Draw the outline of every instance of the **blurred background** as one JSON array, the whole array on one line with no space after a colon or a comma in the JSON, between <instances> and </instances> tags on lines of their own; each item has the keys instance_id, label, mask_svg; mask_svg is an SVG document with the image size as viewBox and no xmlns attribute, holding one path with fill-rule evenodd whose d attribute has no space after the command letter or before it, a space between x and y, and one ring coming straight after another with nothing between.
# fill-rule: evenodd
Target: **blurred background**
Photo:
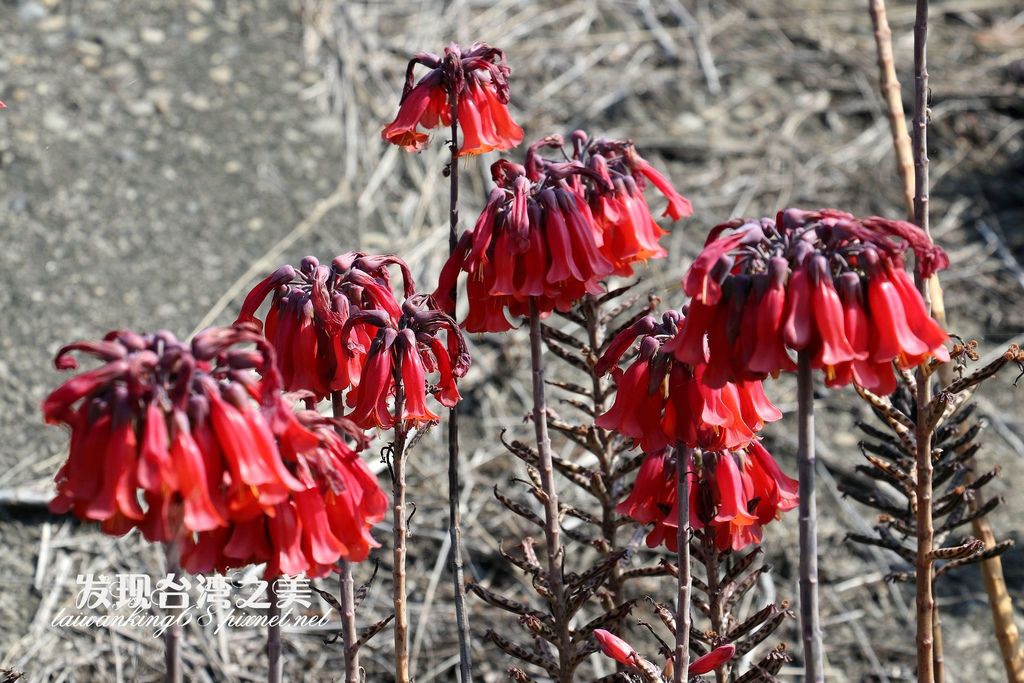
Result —
<instances>
[{"instance_id":1,"label":"blurred background","mask_svg":"<svg viewBox=\"0 0 1024 683\"><path fill-rule=\"evenodd\" d=\"M902 217L903 211L866 4L802 0L637 0L352 2L245 0L2 0L0 12L0 176L0 495L26 504L0 508L0 625L0 666L27 671L29 680L161 680L161 643L147 634L51 628L49 618L74 600L75 574L161 568L160 553L133 534L117 540L40 508L66 450L66 434L42 424L37 405L61 379L50 363L59 345L122 327L171 330L181 338L206 325L230 323L245 291L276 266L312 253L325 260L348 250L397 253L409 261L423 290L431 290L448 245L444 135L416 156L381 142L380 130L395 112L410 53L479 40L504 48L512 70L512 109L528 139L583 127L592 134L631 139L694 203L695 215L670 227L669 258L642 271L645 285L675 307L683 302L677 283L711 226L731 217L769 215L788 205ZM1024 334L1024 6L999 0L945 0L931 3L932 232L954 261L943 277L951 330L979 341L984 357ZM844 543L845 533L871 526L871 512L843 500L827 481L821 492L823 605L829 664L836 680L907 680L913 674L912 593L883 579L901 566L893 558ZM495 443L500 428L522 431L529 376L508 371L525 366L525 335L472 339L476 364L465 391L473 418L464 428L469 471L464 496L469 573L512 596L529 596L524 580L499 563L497 547L521 532L494 501L491 488L523 473ZM417 682L453 680L457 659L444 557L447 551L443 430L433 430L412 454L411 620ZM940 596L951 680L998 681L1004 678L978 573L972 569L944 582ZM1007 498L991 519L999 537L1018 538L1024 505L1013 484L1024 481L1024 413L1009 371L985 387L979 402L989 427L980 463L1003 468L996 490ZM185 658L189 681L260 679L262 633L238 629L214 639L190 627ZM851 425L865 410L845 391L828 393L820 413L825 473L849 472L860 459ZM334 681L341 660L339 647L322 645L323 632L287 633L288 680ZM771 592L795 602L796 513L769 530L765 549L775 569ZM511 661L479 636L507 619L470 598L481 680L500 680ZM897 68L909 113L913 2L890 0ZM463 161L462 227L470 226L486 195L490 158ZM389 681L390 635L384 633L364 657L370 681ZM389 613L389 585L378 578L360 612L363 624ZM1019 548L1003 557L1010 589L1020 604L1024 580ZM767 429L782 465L795 472L785 421ZM792 412L792 384L783 378L768 393ZM390 534L381 529L381 576L388 573ZM783 636L799 650L793 621Z\"/></svg>"}]
</instances>

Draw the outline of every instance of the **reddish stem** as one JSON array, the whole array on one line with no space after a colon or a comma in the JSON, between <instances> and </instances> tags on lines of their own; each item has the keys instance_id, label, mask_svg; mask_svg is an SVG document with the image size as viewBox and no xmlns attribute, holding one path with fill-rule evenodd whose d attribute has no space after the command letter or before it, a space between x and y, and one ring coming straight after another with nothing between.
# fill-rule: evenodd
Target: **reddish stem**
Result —
<instances>
[{"instance_id":1,"label":"reddish stem","mask_svg":"<svg viewBox=\"0 0 1024 683\"><path fill-rule=\"evenodd\" d=\"M822 634L819 612L817 538L817 518L815 494L815 449L813 380L810 353L801 350L798 354L798 449L799 497L799 583L801 627L805 673L805 681L819 683L824 681Z\"/></svg>"},{"instance_id":2,"label":"reddish stem","mask_svg":"<svg viewBox=\"0 0 1024 683\"><path fill-rule=\"evenodd\" d=\"M677 520L678 526L677 533L678 593L677 600L675 653L676 663L674 670L674 683L684 683L688 680L689 664L689 640L691 621L690 609L691 575L689 537L690 530L689 517L689 502L690 490L688 470L693 450L679 443L676 449L676 467L678 514Z\"/></svg>"},{"instance_id":3,"label":"reddish stem","mask_svg":"<svg viewBox=\"0 0 1024 683\"><path fill-rule=\"evenodd\" d=\"M351 563L346 559L342 558L338 564L340 582L340 595L342 630L342 637L344 650L345 678L346 683L359 683L359 657L356 645L358 638L355 615L354 582ZM343 418L344 412L342 392L336 391L331 394L332 410L335 418Z\"/></svg>"},{"instance_id":4,"label":"reddish stem","mask_svg":"<svg viewBox=\"0 0 1024 683\"><path fill-rule=\"evenodd\" d=\"M449 410L448 433L448 486L450 550L450 558L454 595L454 603L459 644L460 674L461 683L472 683L472 666L470 644L470 633L466 603L460 508L461 478L460 468L458 404ZM458 95L454 88L450 95L451 131L449 176L450 180L450 205L449 256L455 249L458 238L458 210L459 188L458 154ZM452 300L456 298L453 286Z\"/></svg>"},{"instance_id":5,"label":"reddish stem","mask_svg":"<svg viewBox=\"0 0 1024 683\"><path fill-rule=\"evenodd\" d=\"M165 633L165 683L182 683L182 676L180 652L181 636L182 631L180 623L176 619ZM174 540L164 545L167 573L176 581L180 573L179 548L179 540Z\"/></svg>"},{"instance_id":6,"label":"reddish stem","mask_svg":"<svg viewBox=\"0 0 1024 683\"><path fill-rule=\"evenodd\" d=\"M409 655L409 624L408 620L406 574L407 537L405 457L405 447L407 432L403 418L405 397L401 374L401 355L396 360L394 369L395 387L395 426L392 447L393 495L393 601L395 614L394 627L395 659L395 683L410 683Z\"/></svg>"},{"instance_id":7,"label":"reddish stem","mask_svg":"<svg viewBox=\"0 0 1024 683\"><path fill-rule=\"evenodd\" d=\"M916 494L917 549L915 561L916 592L918 683L931 683L935 680L934 669L934 642L933 623L934 609L932 559L931 555L934 543L932 500L933 474L932 451L932 429L929 423L931 391L930 376L920 369L917 373ZM913 145L915 169L915 193L914 206L915 222L929 234L929 162L927 153L928 91L927 50L929 0L917 0L914 33L914 59L915 89L913 131ZM929 303L929 290L927 282L918 278L918 287L925 301Z\"/></svg>"},{"instance_id":8,"label":"reddish stem","mask_svg":"<svg viewBox=\"0 0 1024 683\"><path fill-rule=\"evenodd\" d=\"M283 679L283 665L281 631L281 608L277 596L276 579L269 582L268 591L268 599L270 603L267 614L269 623L267 641L268 670L267 679L268 683L281 683Z\"/></svg>"}]
</instances>

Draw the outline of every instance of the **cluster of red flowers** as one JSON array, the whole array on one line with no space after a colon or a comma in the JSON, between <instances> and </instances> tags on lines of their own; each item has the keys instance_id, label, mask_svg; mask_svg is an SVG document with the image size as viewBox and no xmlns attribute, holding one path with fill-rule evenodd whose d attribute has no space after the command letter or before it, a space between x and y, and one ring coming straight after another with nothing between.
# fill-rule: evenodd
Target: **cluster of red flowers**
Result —
<instances>
[{"instance_id":1,"label":"cluster of red flowers","mask_svg":"<svg viewBox=\"0 0 1024 683\"><path fill-rule=\"evenodd\" d=\"M900 368L913 367L933 358L948 362L947 335L929 313L903 262L907 248L914 252L918 277L926 278L949 263L944 253L914 224L874 217L860 220L838 210L805 211L791 209L780 212L776 220L738 220L715 227L684 280L684 289L692 298L686 323L666 348L684 363L707 362L706 382L717 387L728 381L761 379L796 367L787 350L809 353L812 367L824 369L828 386L845 385L851 381L876 393L890 393L895 389L894 360Z\"/></svg>"},{"instance_id":2,"label":"cluster of red flowers","mask_svg":"<svg viewBox=\"0 0 1024 683\"><path fill-rule=\"evenodd\" d=\"M687 469L690 480L690 523L693 530L707 529L713 536L716 547L720 550L740 550L753 543L761 543L763 527L798 505L798 483L783 473L774 459L758 440L754 440L741 449L703 452L699 457L692 457ZM640 523L654 525L647 537L647 545L652 548L663 544L672 552L677 551L678 509L675 462L682 448L670 453L664 449L647 455L640 469L629 497L618 506L618 511Z\"/></svg>"},{"instance_id":3,"label":"cluster of red flowers","mask_svg":"<svg viewBox=\"0 0 1024 683\"><path fill-rule=\"evenodd\" d=\"M760 381L741 381L714 387L705 382L706 367L701 361L689 366L664 350L663 345L675 335L687 318L677 311L667 311L659 322L652 315L642 318L616 336L595 368L601 375L612 368L617 387L614 403L608 411L598 417L596 425L634 439L645 452L651 453L671 445L680 444L712 450L740 448L750 442L765 423L781 419L781 412L767 399ZM639 352L624 371L616 365L619 360L640 337Z\"/></svg>"},{"instance_id":4,"label":"cluster of red flowers","mask_svg":"<svg viewBox=\"0 0 1024 683\"><path fill-rule=\"evenodd\" d=\"M689 201L676 191L668 179L638 154L632 142L601 138L591 139L583 130L573 132L573 160L593 171L602 182L580 175L570 178L574 190L586 197L594 217L602 231L602 253L614 266L616 275L633 275L631 264L664 257L667 253L659 243L660 238L667 233L655 221L644 194L647 181L652 184L669 200L663 215L676 220L692 215L692 207ZM561 138L555 137L536 142L528 151L526 165L532 179L541 175L545 166L552 163L536 154L539 147L554 147L562 151Z\"/></svg>"},{"instance_id":5,"label":"cluster of red flowers","mask_svg":"<svg viewBox=\"0 0 1024 683\"><path fill-rule=\"evenodd\" d=\"M428 129L452 125L450 98L454 92L458 118L463 140L458 155L477 155L496 150L508 150L520 144L524 133L508 112L509 95L508 76L510 72L501 50L482 43L473 43L465 53L456 43L446 47L443 58L431 53L417 53L409 63L399 111L394 121L383 128L382 139L410 151L419 151L425 144L429 136L418 128ZM426 66L430 71L413 86L413 73L417 63Z\"/></svg>"},{"instance_id":6,"label":"cluster of red flowers","mask_svg":"<svg viewBox=\"0 0 1024 683\"><path fill-rule=\"evenodd\" d=\"M402 420L413 425L437 421L439 417L428 408L426 396L429 392L445 407L452 408L461 400L455 379L465 375L471 363L463 336L453 318L435 308L429 296L415 295L404 302L401 316L396 322L382 312L363 311L352 316L341 332L341 343L347 346L351 330L362 324L378 328L367 353L360 382L347 393L347 404L354 409L349 418L363 428L378 427L388 429L394 426L399 417L388 408L388 397L395 396L400 384L403 392ZM428 387L426 376L437 373L437 383ZM446 332L446 342L440 341L439 332Z\"/></svg>"},{"instance_id":7,"label":"cluster of red flowers","mask_svg":"<svg viewBox=\"0 0 1024 683\"><path fill-rule=\"evenodd\" d=\"M677 452L686 447L705 450L699 464L691 462L687 468L691 481L689 506L692 529L710 528L719 549L739 549L760 540L763 526L797 505L797 483L783 473L756 436L766 422L781 419L781 412L767 399L760 380L741 381L714 387L705 383L706 367L701 360L689 366L664 348L686 322L686 317L677 311L667 311L659 321L648 315L617 334L595 368L602 375L611 369L617 385L613 406L596 420L598 426L632 438L647 454L629 497L618 506L619 512L642 524L654 525L646 540L651 547L663 544L675 552L678 512L674 458L668 451L669 445ZM624 371L616 365L639 338L639 351Z\"/></svg>"},{"instance_id":8,"label":"cluster of red flowers","mask_svg":"<svg viewBox=\"0 0 1024 683\"><path fill-rule=\"evenodd\" d=\"M371 324L348 325L348 344L342 348L341 333L348 323L361 312L370 311L385 315L396 323L401 315L401 307L393 293L388 267L394 265L400 267L406 297L413 295L414 285L410 271L404 261L394 256L371 256L358 252L350 252L334 258L330 266L321 265L315 257L308 256L302 260L298 272L290 265L283 266L262 281L247 295L235 324L254 324L274 346L278 365L287 391L310 391L318 401L333 392L344 390L358 383L375 330ZM272 291L272 301L263 323L256 317L257 311Z\"/></svg>"},{"instance_id":9,"label":"cluster of red flowers","mask_svg":"<svg viewBox=\"0 0 1024 683\"><path fill-rule=\"evenodd\" d=\"M423 424L440 419L427 408L427 393L432 394L443 406L452 407L461 399L455 381L467 372L471 361L461 332L452 318L434 307L432 298L414 293L415 285L407 265L396 256L371 256L353 252L336 257L328 268L311 256L304 258L297 272L290 266L281 267L249 292L236 324L262 325L255 314L271 291L274 295L265 319L265 333L277 352L277 360L287 391L309 391L318 400L331 393L347 390L346 403L354 411L348 416L358 427L391 429L397 421L387 404L401 383L404 390L403 421ZM405 297L400 305L393 294L387 267L398 266L402 273ZM436 375L436 382L428 386L427 375Z\"/></svg>"},{"instance_id":10,"label":"cluster of red flowers","mask_svg":"<svg viewBox=\"0 0 1024 683\"><path fill-rule=\"evenodd\" d=\"M684 216L689 204L625 142L598 141L588 145L584 134L578 133L575 158L557 163L543 158L536 151L542 147L562 147L561 136L549 136L531 146L524 166L501 159L490 167L496 185L473 229L465 232L443 268L434 297L448 313L455 312L453 293L459 272L468 272L467 293L470 311L463 325L471 332L497 332L512 329L504 311L517 318L528 314L531 301L541 314L567 309L585 294L601 292L601 280L616 272L630 272L629 264L665 254L656 243L662 232L655 224L642 194L641 177L654 177L670 199L668 214Z\"/></svg>"},{"instance_id":11,"label":"cluster of red flowers","mask_svg":"<svg viewBox=\"0 0 1024 683\"><path fill-rule=\"evenodd\" d=\"M604 629L594 629L593 634L604 654L623 665L639 669L649 670L652 666L626 641ZM735 655L736 647L731 644L720 646L691 662L687 673L691 678L713 671L727 662ZM650 673L658 673L656 668Z\"/></svg>"},{"instance_id":12,"label":"cluster of red flowers","mask_svg":"<svg viewBox=\"0 0 1024 683\"><path fill-rule=\"evenodd\" d=\"M57 494L51 509L100 522L105 533L122 534L137 526L151 542L181 541L182 565L194 573L267 561L267 575L305 572L312 576L327 573L338 558L364 559L373 543L368 528L383 517L387 501L372 475L345 440L312 415L294 413L282 395L272 349L252 326L207 329L186 346L167 332L144 336L130 331L112 331L100 342L80 342L61 348L54 362L59 370L78 367L71 352L80 351L104 363L69 380L47 397L42 406L46 422L66 424L72 432L68 459L56 476Z\"/></svg>"}]
</instances>

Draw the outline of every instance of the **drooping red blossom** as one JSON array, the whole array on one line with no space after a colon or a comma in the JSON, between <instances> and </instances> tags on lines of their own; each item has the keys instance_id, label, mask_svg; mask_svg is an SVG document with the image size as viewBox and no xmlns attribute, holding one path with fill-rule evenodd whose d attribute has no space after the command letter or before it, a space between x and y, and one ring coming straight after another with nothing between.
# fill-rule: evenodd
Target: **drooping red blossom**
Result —
<instances>
[{"instance_id":1,"label":"drooping red blossom","mask_svg":"<svg viewBox=\"0 0 1024 683\"><path fill-rule=\"evenodd\" d=\"M712 536L719 551L738 550L761 541L763 527L798 505L797 482L783 473L768 451L757 441L752 441L743 449L704 452L699 458L692 458L686 469L690 478L690 526L696 530L706 529ZM629 496L617 506L618 512L644 525L653 525L646 540L649 547L663 545L674 553L677 549L678 509L675 463L676 452L664 449L646 455Z\"/></svg>"},{"instance_id":2,"label":"drooping red blossom","mask_svg":"<svg viewBox=\"0 0 1024 683\"><path fill-rule=\"evenodd\" d=\"M578 174L570 178L570 184L587 202L595 219L603 231L601 253L614 265L614 274L627 276L633 274L632 265L653 258L663 258L667 252L659 244L660 238L667 233L655 221L643 191L649 181L669 200L664 215L676 220L692 214L691 203L675 189L667 178L640 156L632 142L600 138L592 139L581 129L572 134L572 162L593 171L592 175ZM563 160L567 155L560 135L545 137L529 147L525 165L531 180L537 180L553 165L556 173L563 161L551 161L539 155L541 148L557 149Z\"/></svg>"},{"instance_id":3,"label":"drooping red blossom","mask_svg":"<svg viewBox=\"0 0 1024 683\"><path fill-rule=\"evenodd\" d=\"M667 311L658 322L653 316L644 317L617 335L595 368L601 375L611 370L617 386L614 403L596 422L598 426L634 439L643 450L650 453L678 443L711 450L741 448L751 442L764 424L781 418L781 412L767 399L760 381L742 381L714 387L705 383L706 367L701 361L692 366L681 361L663 348L685 322L686 317L677 311ZM620 359L640 338L639 351L624 371L617 366Z\"/></svg>"},{"instance_id":4,"label":"drooping red blossom","mask_svg":"<svg viewBox=\"0 0 1024 683\"><path fill-rule=\"evenodd\" d=\"M474 228L465 232L442 270L434 298L446 312L454 313L455 305L453 294L458 274L463 271L469 274L467 286L469 313L463 325L470 332L498 332L512 329L504 311L516 317L528 315L531 298L543 315L555 309L565 310L585 294L602 292L600 280L612 273L614 266L601 254L602 234L585 199L572 188L568 181L574 175L592 173L587 169L574 164L551 165L541 179L530 181L523 166L500 160L491 167L496 184Z\"/></svg>"},{"instance_id":5,"label":"drooping red blossom","mask_svg":"<svg viewBox=\"0 0 1024 683\"><path fill-rule=\"evenodd\" d=\"M119 535L137 527L150 542L181 541L182 565L194 572L268 562L267 573L326 573L340 557L363 560L372 544L368 526L381 519L388 501L354 450L315 413L295 414L281 391L272 348L253 325L207 329L185 345L166 331L147 336L124 330L109 333L102 341L73 343L61 349L54 362L58 369L75 369L78 363L70 353L79 351L103 363L70 379L48 396L41 407L47 423L67 425L72 432L68 458L56 476L57 494L50 509L100 522L104 532ZM360 446L365 437L348 423L350 439Z\"/></svg>"},{"instance_id":6,"label":"drooping red blossom","mask_svg":"<svg viewBox=\"0 0 1024 683\"><path fill-rule=\"evenodd\" d=\"M735 645L731 644L727 644L718 647L690 663L689 670L689 676L692 677L708 673L718 668L730 660L735 655L736 649Z\"/></svg>"},{"instance_id":7,"label":"drooping red blossom","mask_svg":"<svg viewBox=\"0 0 1024 683\"><path fill-rule=\"evenodd\" d=\"M465 232L443 268L434 297L449 314L455 311L454 289L460 272L468 273L466 289L470 308L463 327L472 332L501 332L512 328L505 312L514 317L528 316L531 299L543 316L555 309L566 310L586 294L601 292L601 280L613 274L631 274L631 264L666 255L658 240L665 232L656 224L643 193L647 177L670 199L666 214L677 218L689 213L689 203L637 153L631 142L599 139L590 142L582 130L574 133L573 157L567 157L561 136L551 135L530 145L524 166L502 159L490 167L495 186L473 229ZM566 160L552 161L540 155L541 148L559 149Z\"/></svg>"},{"instance_id":8,"label":"drooping red blossom","mask_svg":"<svg viewBox=\"0 0 1024 683\"><path fill-rule=\"evenodd\" d=\"M903 262L907 249L913 250L918 277L925 278L948 265L948 257L911 223L875 217L860 219L836 210L804 211L790 208L772 219L730 221L713 229L702 252L685 276L684 289L692 298L687 321L667 347L681 362L707 362L706 382L717 387L726 382L757 380L796 368L790 352L809 352L812 366L824 370L828 386L854 383L877 393L891 393L895 388L894 361L899 368L912 368L932 358L948 362L947 335L930 315Z\"/></svg>"},{"instance_id":9,"label":"drooping red blossom","mask_svg":"<svg viewBox=\"0 0 1024 683\"><path fill-rule=\"evenodd\" d=\"M415 286L408 266L396 256L373 256L358 252L350 252L336 257L328 267L310 255L303 259L298 270L284 265L259 283L246 297L236 323L251 323L261 327L276 351L277 362L287 391L310 391L318 401L334 391L341 391L359 383L368 350L376 330L366 323L350 326L346 347L341 346L341 332L350 318L362 311L379 311L396 323L401 315L401 307L393 292L388 266L397 266L401 271L405 296L412 296ZM263 322L257 316L258 308L272 294L271 304Z\"/></svg>"},{"instance_id":10,"label":"drooping red blossom","mask_svg":"<svg viewBox=\"0 0 1024 683\"><path fill-rule=\"evenodd\" d=\"M311 410L294 412L282 405L283 424L278 439L281 454L293 470L304 488L275 506L257 509L254 515L243 515L227 527L192 535L184 541L183 567L193 572L205 572L266 562L266 576L301 574L313 577L330 574L339 558L361 561L366 559L371 549L379 546L370 534L371 525L383 519L388 503L374 476L347 441L363 446L362 432L351 422L326 418Z\"/></svg>"},{"instance_id":11,"label":"drooping red blossom","mask_svg":"<svg viewBox=\"0 0 1024 683\"><path fill-rule=\"evenodd\" d=\"M595 629L593 633L601 649L602 653L623 665L645 669L657 674L657 669L640 655L628 642L604 629ZM718 647L693 661L689 665L688 676L692 678L712 671L729 661L735 654L736 647L730 643Z\"/></svg>"},{"instance_id":12,"label":"drooping red blossom","mask_svg":"<svg viewBox=\"0 0 1024 683\"><path fill-rule=\"evenodd\" d=\"M599 645L602 651L605 655L622 664L630 666L634 664L637 653L635 649L624 640L604 629L594 629L593 634Z\"/></svg>"},{"instance_id":13,"label":"drooping red blossom","mask_svg":"<svg viewBox=\"0 0 1024 683\"><path fill-rule=\"evenodd\" d=\"M357 326L366 326L374 332L363 362L361 378L349 391L345 400L352 411L348 418L361 427L389 429L394 427L399 418L390 399L395 396L398 385L402 387L404 399L401 420L412 425L429 423L440 419L427 406L427 396L432 395L442 405L449 408L455 406L460 399L456 381L468 371L470 359L464 339L458 326L450 316L435 308L429 296L415 295L406 299L402 306L401 316L396 320L381 312L361 311L350 316L340 333L339 340L344 349L354 343L352 332ZM437 379L434 383L427 383L428 375ZM446 336L443 344L439 336L442 332Z\"/></svg>"},{"instance_id":14,"label":"drooping red blossom","mask_svg":"<svg viewBox=\"0 0 1024 683\"><path fill-rule=\"evenodd\" d=\"M417 53L409 62L398 114L382 131L382 139L412 152L422 149L428 140L427 133L420 131L451 125L450 96L455 93L458 120L463 139L458 155L476 155L498 150L509 150L521 143L524 133L508 112L509 92L508 78L510 71L502 51L483 43L474 43L465 51L454 43L445 48L443 57L430 53ZM430 70L414 85L414 71L418 63Z\"/></svg>"}]
</instances>

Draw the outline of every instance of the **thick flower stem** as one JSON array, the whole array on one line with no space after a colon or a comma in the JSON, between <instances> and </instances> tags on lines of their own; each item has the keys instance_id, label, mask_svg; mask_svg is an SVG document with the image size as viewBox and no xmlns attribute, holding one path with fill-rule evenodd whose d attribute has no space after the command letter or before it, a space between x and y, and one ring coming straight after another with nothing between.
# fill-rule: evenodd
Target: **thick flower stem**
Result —
<instances>
[{"instance_id":1,"label":"thick flower stem","mask_svg":"<svg viewBox=\"0 0 1024 683\"><path fill-rule=\"evenodd\" d=\"M392 449L393 495L393 597L394 611L395 677L396 683L410 683L409 655L409 631L406 578L407 533L405 459L406 428L402 418L404 410L404 389L401 379L401 361L400 356L395 365L395 413L396 419Z\"/></svg>"},{"instance_id":2,"label":"thick flower stem","mask_svg":"<svg viewBox=\"0 0 1024 683\"><path fill-rule=\"evenodd\" d=\"M930 376L919 369L917 374L916 493L917 550L915 559L917 632L916 639L919 683L934 683L934 657L933 613L934 607L932 553L934 541L932 499L933 474L932 451L932 430L929 423L931 390ZM927 52L928 18L929 0L917 0L914 33L914 62L915 84L913 135L913 145L915 169L915 197L914 204L915 222L929 235L929 165L927 152L928 94ZM930 299L927 282L919 281L918 286L926 302Z\"/></svg>"},{"instance_id":3,"label":"thick flower stem","mask_svg":"<svg viewBox=\"0 0 1024 683\"><path fill-rule=\"evenodd\" d=\"M181 667L180 648L182 628L176 620L165 632L164 638L165 644L165 683L181 683L183 679ZM166 571L176 581L180 572L179 549L179 542L175 540L164 545L166 561Z\"/></svg>"},{"instance_id":4,"label":"thick flower stem","mask_svg":"<svg viewBox=\"0 0 1024 683\"><path fill-rule=\"evenodd\" d=\"M798 355L798 446L799 498L799 583L801 628L806 682L820 683L824 681L822 634L819 614L817 536L817 518L815 494L815 454L813 381L810 353L802 350Z\"/></svg>"},{"instance_id":5,"label":"thick flower stem","mask_svg":"<svg viewBox=\"0 0 1024 683\"><path fill-rule=\"evenodd\" d=\"M693 450L681 444L676 447L676 467L678 514L677 545L678 587L676 625L674 683L684 683L688 680L689 664L689 640L691 621L690 611L691 579L690 554L689 540L690 530L689 520L690 516L689 507L690 487L688 475L688 469Z\"/></svg>"},{"instance_id":6,"label":"thick flower stem","mask_svg":"<svg viewBox=\"0 0 1024 683\"><path fill-rule=\"evenodd\" d=\"M345 676L345 683L359 683L359 661L358 650L355 646L358 640L355 615L354 582L351 563L343 557L339 562L338 567L340 582L340 603L342 608L340 617L342 622L342 638L344 650ZM344 413L344 408L341 391L335 391L331 396L333 414L335 418L341 418Z\"/></svg>"},{"instance_id":7,"label":"thick flower stem","mask_svg":"<svg viewBox=\"0 0 1024 683\"><path fill-rule=\"evenodd\" d=\"M550 440L548 433L545 397L540 316L535 303L531 298L530 305L530 336L533 400L533 416L545 512L545 534L548 575L553 615L557 630L556 635L559 660L559 683L570 683L572 679L572 655L561 565L563 554L560 536L558 497L554 479Z\"/></svg>"},{"instance_id":8,"label":"thick flower stem","mask_svg":"<svg viewBox=\"0 0 1024 683\"><path fill-rule=\"evenodd\" d=\"M470 634L466 604L460 508L461 481L459 447L458 404L449 410L448 433L448 487L450 550L450 562L453 584L456 624L459 642L460 677L461 683L472 683L472 667L470 645ZM449 176L450 182L450 203L449 256L455 249L458 238L458 219L459 179L458 162L458 94L453 90L450 95L451 129Z\"/></svg>"},{"instance_id":9,"label":"thick flower stem","mask_svg":"<svg viewBox=\"0 0 1024 683\"><path fill-rule=\"evenodd\" d=\"M275 580L269 581L268 590L268 600L270 604L267 614L268 618L267 652L268 660L268 670L267 679L268 683L281 683L283 679L283 667L281 629L281 608L278 600Z\"/></svg>"},{"instance_id":10,"label":"thick flower stem","mask_svg":"<svg viewBox=\"0 0 1024 683\"><path fill-rule=\"evenodd\" d=\"M354 581L351 563L346 559L341 559L338 564L340 591L340 603L342 607L342 638L344 650L345 678L345 683L359 683L359 662L358 649L354 646L358 639L355 616Z\"/></svg>"},{"instance_id":11,"label":"thick flower stem","mask_svg":"<svg viewBox=\"0 0 1024 683\"><path fill-rule=\"evenodd\" d=\"M931 380L919 370L917 380L918 406L916 484L917 549L915 565L916 585L918 683L931 683L935 682L934 651L935 642L933 621L935 608L933 592L933 570L931 554L934 542L932 490L933 468L931 453L932 435L928 420L928 402L926 397L931 395Z\"/></svg>"}]
</instances>

